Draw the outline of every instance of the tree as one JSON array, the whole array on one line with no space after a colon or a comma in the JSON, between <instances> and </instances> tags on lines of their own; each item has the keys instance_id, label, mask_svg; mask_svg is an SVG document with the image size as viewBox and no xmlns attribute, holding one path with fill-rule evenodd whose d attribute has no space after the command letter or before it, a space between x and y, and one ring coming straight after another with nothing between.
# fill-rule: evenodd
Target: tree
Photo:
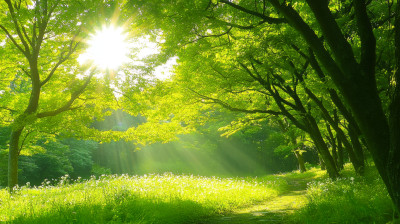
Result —
<instances>
[{"instance_id":1,"label":"tree","mask_svg":"<svg viewBox=\"0 0 400 224\"><path fill-rule=\"evenodd\" d=\"M398 210L400 206L400 145L398 141L400 136L398 131L400 124L398 120L399 114L399 89L398 85L394 87L393 96L390 103L389 119L386 117L378 91L375 75L376 57L376 41L371 20L367 12L367 8L372 9L376 4L368 5L366 1L356 0L352 2L356 23L357 32L361 44L360 48L361 53L357 56L335 20L331 7L326 2L309 0L307 4L311 9L329 47L330 52L323 46L323 42L291 5L282 4L274 0L270 4L286 18L291 26L299 32L316 55L323 67L333 80L351 109L365 137L369 149L373 157L376 166L387 187L389 193ZM397 23L400 6L396 5L396 25ZM397 73L394 79L398 80ZM390 4L386 7L391 8ZM389 126L388 120L391 121Z\"/></svg>"},{"instance_id":2,"label":"tree","mask_svg":"<svg viewBox=\"0 0 400 224\"><path fill-rule=\"evenodd\" d=\"M180 58L180 66L185 63L197 64L198 62L183 57L182 52L191 48L190 44L202 41L213 48L214 61L229 49L238 49L236 59L245 56L246 48L260 49L270 54L270 58L264 58L263 64L270 76L283 67L282 63L286 60L270 41L273 36L280 37L289 47L291 43L296 43L309 59L315 56L317 63L333 83L329 88L334 89L340 94L359 128L368 149L397 209L400 209L400 130L400 87L398 83L400 79L400 43L400 3L396 1L387 1L383 2L358 0L350 1L328 1L314 0L300 1L258 0L252 1L206 0L204 1L165 1L161 3L153 1L143 2L130 1L132 7L149 13L154 28L162 29L167 55L177 54ZM219 48L207 40L216 38L220 42ZM241 38L242 45L231 45L230 41ZM251 38L253 34L259 34L260 41L256 42ZM248 98L250 90L240 96ZM235 72L230 70L231 78ZM242 34L236 30L245 30ZM219 69L230 69L226 66ZM206 90L210 87L202 85ZM219 89L213 89L217 94ZM285 83L291 79L284 79ZM192 69L188 64L187 69ZM207 74L203 71L202 76ZM376 35L380 35L377 40Z\"/></svg>"},{"instance_id":3,"label":"tree","mask_svg":"<svg viewBox=\"0 0 400 224\"><path fill-rule=\"evenodd\" d=\"M8 185L11 190L18 182L18 159L24 149L28 149L31 142L35 144L37 140L44 136L53 138L62 132L72 134L85 129L93 116L102 117L104 109L111 106L114 99L110 83L93 77L96 71L79 66L76 59L84 45L80 42L85 39L90 31L97 27L101 17L110 17L116 5L113 0L107 3L89 0L85 1L49 1L45 0L25 1L4 0L0 4L0 29L6 37L5 44L1 50L8 56L1 59L2 77L4 77L1 106L0 105L2 119L7 120L12 129L9 144L8 177ZM102 89L101 93L95 90Z\"/></svg>"}]
</instances>

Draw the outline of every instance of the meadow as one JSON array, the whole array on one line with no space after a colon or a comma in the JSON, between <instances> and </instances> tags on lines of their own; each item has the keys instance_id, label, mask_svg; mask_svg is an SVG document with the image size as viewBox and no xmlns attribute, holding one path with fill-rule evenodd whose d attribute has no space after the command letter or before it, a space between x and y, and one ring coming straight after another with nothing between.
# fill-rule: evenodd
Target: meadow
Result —
<instances>
[{"instance_id":1,"label":"meadow","mask_svg":"<svg viewBox=\"0 0 400 224\"><path fill-rule=\"evenodd\" d=\"M281 222L286 223L386 223L394 219L390 200L374 170L364 177L356 177L351 170L345 171L342 178L336 181L327 179L325 172L317 169L313 169L305 173L294 172L290 173L251 178L231 178L205 177L189 175L176 175L171 173L136 176L120 175L105 175L87 180L71 181L67 175L55 183L47 181L38 187L25 186L17 188L12 196L5 188L0 191L0 221L8 223L148 223L218 223L219 218L234 213L238 210L262 203L268 205L268 201L279 201L281 197L294 190L302 190L307 199L303 206L283 214ZM302 200L295 196L292 200Z\"/></svg>"},{"instance_id":2,"label":"meadow","mask_svg":"<svg viewBox=\"0 0 400 224\"><path fill-rule=\"evenodd\" d=\"M262 178L225 178L176 175L167 173L162 175L155 174L139 176L115 175L103 176L88 180L71 182L67 176L62 178L57 185L53 186L47 181L41 186L32 188L26 186L17 189L12 196L4 188L0 194L0 220L15 223L184 223L193 222L207 216L231 211L232 209L275 197L285 188L286 184L285 180Z\"/></svg>"}]
</instances>

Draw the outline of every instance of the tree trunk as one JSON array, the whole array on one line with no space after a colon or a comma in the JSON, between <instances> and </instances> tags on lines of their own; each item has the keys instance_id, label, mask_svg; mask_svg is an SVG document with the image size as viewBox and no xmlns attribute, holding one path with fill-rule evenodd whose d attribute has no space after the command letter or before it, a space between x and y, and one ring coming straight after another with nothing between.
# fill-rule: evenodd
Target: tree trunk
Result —
<instances>
[{"instance_id":1,"label":"tree trunk","mask_svg":"<svg viewBox=\"0 0 400 224\"><path fill-rule=\"evenodd\" d=\"M10 191L12 191L14 186L18 185L18 168L19 148L19 140L23 129L20 129L16 130L12 130L10 140L9 150L8 169L8 186Z\"/></svg>"},{"instance_id":2,"label":"tree trunk","mask_svg":"<svg viewBox=\"0 0 400 224\"><path fill-rule=\"evenodd\" d=\"M344 142L346 149L353 148L349 151L349 156L357 173L363 174L365 165L364 158L363 150L359 140L359 137L361 134L359 127L350 111L346 107L340 98L336 90L332 89L328 89L329 94L332 101L339 110L340 112L345 118L349 124L348 132L349 132L352 147ZM321 81L325 82L326 78L324 73L320 66L315 58L314 52L310 48L310 53L309 57L310 63L313 68L316 72ZM343 169L343 149L341 143L340 143L339 157L337 162L338 170ZM339 118L336 111L334 111L334 123L339 124ZM337 138L338 138L338 143L342 138L345 142L348 139L343 139L344 134L339 134ZM339 127L337 126L335 130Z\"/></svg>"},{"instance_id":3,"label":"tree trunk","mask_svg":"<svg viewBox=\"0 0 400 224\"><path fill-rule=\"evenodd\" d=\"M324 162L320 154L318 157L319 158L319 162L321 169L322 170L326 170L326 167Z\"/></svg>"},{"instance_id":4,"label":"tree trunk","mask_svg":"<svg viewBox=\"0 0 400 224\"><path fill-rule=\"evenodd\" d=\"M326 123L327 130L329 135L328 139L331 145L332 156L336 165L336 166L339 172L342 168L337 164L339 164L338 159L337 148L336 139L331 130L330 124Z\"/></svg>"},{"instance_id":5,"label":"tree trunk","mask_svg":"<svg viewBox=\"0 0 400 224\"><path fill-rule=\"evenodd\" d=\"M389 183L390 188L389 192L392 191L392 199L396 209L399 215L400 211L400 103L392 106L390 116L391 144L388 162L386 166ZM396 93L397 100L400 101L400 90ZM397 87L400 87L399 83Z\"/></svg>"},{"instance_id":6,"label":"tree trunk","mask_svg":"<svg viewBox=\"0 0 400 224\"><path fill-rule=\"evenodd\" d=\"M336 132L336 134L342 141L349 156L351 162L354 167L355 171L359 174L361 174L364 170L364 161L363 154L360 155L361 158L357 157L357 156L353 147L350 143L342 129L339 126L339 119L337 118L337 114L335 110L334 113L334 118L332 118L328 111L324 106L321 100L317 99L319 98L307 88L305 88L305 90L307 94L316 104L320 109L324 118L332 127Z\"/></svg>"},{"instance_id":7,"label":"tree trunk","mask_svg":"<svg viewBox=\"0 0 400 224\"><path fill-rule=\"evenodd\" d=\"M293 151L298 163L298 167L300 172L302 173L306 171L306 169L303 155L301 154L303 153L298 150L300 149L295 148ZM290 138L290 140L293 146L295 146L297 145L297 141L296 137L294 133L289 131L287 127L286 132ZM278 120L278 121L280 125L282 130L285 130L285 125L283 125L282 121Z\"/></svg>"},{"instance_id":8,"label":"tree trunk","mask_svg":"<svg viewBox=\"0 0 400 224\"><path fill-rule=\"evenodd\" d=\"M350 126L348 132L348 133L350 137L351 143L353 147L357 162L359 163L359 168L362 170L356 170L357 173L362 174L364 173L365 163L364 152L356 132L352 126Z\"/></svg>"},{"instance_id":9,"label":"tree trunk","mask_svg":"<svg viewBox=\"0 0 400 224\"><path fill-rule=\"evenodd\" d=\"M309 131L308 133L316 146L317 150L321 157L325 165L327 171L330 178L335 179L340 176L339 175L339 174L333 159L332 155L331 155L327 146L322 136L318 126L315 120L311 115L307 114L306 117L307 124Z\"/></svg>"},{"instance_id":10,"label":"tree trunk","mask_svg":"<svg viewBox=\"0 0 400 224\"><path fill-rule=\"evenodd\" d=\"M10 139L9 153L8 170L8 186L11 192L13 188L18 184L18 162L20 151L19 139L23 131L27 124L32 123L37 119L36 114L38 108L41 88L40 79L37 63L37 58L29 60L30 68L31 75L32 87L30 95L29 103L25 111L17 117L17 119L12 123L13 129Z\"/></svg>"},{"instance_id":11,"label":"tree trunk","mask_svg":"<svg viewBox=\"0 0 400 224\"><path fill-rule=\"evenodd\" d=\"M338 169L342 170L344 167L344 155L343 150L342 143L340 139L341 138L337 138L337 142L338 158L338 164L337 162Z\"/></svg>"},{"instance_id":12,"label":"tree trunk","mask_svg":"<svg viewBox=\"0 0 400 224\"><path fill-rule=\"evenodd\" d=\"M399 138L397 132L400 127L396 120L391 120L393 128L390 128L378 93L375 75L376 51L376 42L370 21L367 13L365 1L359 0L352 1L359 34L361 41L361 59L358 64L350 45L343 35L330 10L327 5L323 4L318 0L306 0L314 14L319 24L325 39L329 46L335 59L334 62L328 58L326 52L316 48L318 56L329 72L332 79L343 95L345 100L350 107L364 137L373 158L376 167L385 184L390 195L397 209L399 209L400 191L399 171L400 167L400 149L399 144L396 144ZM399 116L392 107L391 115ZM392 133L393 129L398 129L396 133ZM397 32L400 27L395 25ZM399 103L395 98L394 104ZM398 5L396 12L400 11ZM399 17L397 13L397 22ZM400 25L399 21L396 25Z\"/></svg>"},{"instance_id":13,"label":"tree trunk","mask_svg":"<svg viewBox=\"0 0 400 224\"><path fill-rule=\"evenodd\" d=\"M344 134L343 132L337 132L337 138L341 140L341 142L344 146L351 162L357 174L362 175L364 170L364 158L362 153L361 152L361 156L358 157L352 144L351 145L347 138Z\"/></svg>"},{"instance_id":14,"label":"tree trunk","mask_svg":"<svg viewBox=\"0 0 400 224\"><path fill-rule=\"evenodd\" d=\"M387 169L388 177L392 199L399 216L400 210L400 2L397 2L396 8L395 25L395 48L396 64L395 81L396 85L392 96L392 100L391 104L389 108L390 115L389 116L389 121L390 139L391 139L389 151L389 157L387 165Z\"/></svg>"},{"instance_id":15,"label":"tree trunk","mask_svg":"<svg viewBox=\"0 0 400 224\"><path fill-rule=\"evenodd\" d=\"M340 166L339 168L339 164L338 157L337 148L336 144L334 145L332 145L332 155L335 163L338 170L341 170Z\"/></svg>"},{"instance_id":16,"label":"tree trunk","mask_svg":"<svg viewBox=\"0 0 400 224\"><path fill-rule=\"evenodd\" d=\"M306 170L304 159L302 153L297 150L294 150L294 153L298 162L299 167L299 171L302 173L307 171Z\"/></svg>"}]
</instances>

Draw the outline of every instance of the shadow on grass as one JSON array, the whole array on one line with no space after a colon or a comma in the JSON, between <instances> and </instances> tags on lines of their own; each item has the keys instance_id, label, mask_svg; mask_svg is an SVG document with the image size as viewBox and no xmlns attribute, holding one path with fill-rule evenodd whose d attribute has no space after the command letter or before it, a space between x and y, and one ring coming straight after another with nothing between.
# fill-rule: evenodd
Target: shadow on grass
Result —
<instances>
[{"instance_id":1,"label":"shadow on grass","mask_svg":"<svg viewBox=\"0 0 400 224\"><path fill-rule=\"evenodd\" d=\"M52 211L32 216L27 214L17 217L10 223L17 224L22 223L26 224L33 223L37 224L78 223L133 223L137 224L158 223L168 224L191 223L197 223L196 220L201 220L205 217L213 213L211 209L203 207L199 204L192 201L188 201L176 200L165 202L153 200L148 200L138 199L130 197L119 201L115 201L106 205L88 205L80 204L68 206L52 206Z\"/></svg>"}]
</instances>

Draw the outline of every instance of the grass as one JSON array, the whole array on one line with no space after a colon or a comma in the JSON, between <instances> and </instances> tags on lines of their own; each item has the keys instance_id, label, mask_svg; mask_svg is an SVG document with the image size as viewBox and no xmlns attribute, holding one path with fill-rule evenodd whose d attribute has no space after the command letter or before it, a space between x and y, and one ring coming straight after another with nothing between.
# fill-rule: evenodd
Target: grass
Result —
<instances>
[{"instance_id":1,"label":"grass","mask_svg":"<svg viewBox=\"0 0 400 224\"><path fill-rule=\"evenodd\" d=\"M307 205L297 211L292 217L292 222L297 223L372 223L387 223L394 219L392 203L383 183L374 167L369 167L363 177L356 175L349 163L341 173L342 177L334 181L327 178L318 179L308 183L306 194L308 201Z\"/></svg>"},{"instance_id":2,"label":"grass","mask_svg":"<svg viewBox=\"0 0 400 224\"><path fill-rule=\"evenodd\" d=\"M254 215L259 215L258 219L278 218L284 221L280 223L387 223L393 219L393 211L390 199L377 173L373 168L367 169L365 177L356 176L350 166L346 166L340 179L333 181L327 178L326 172L315 168L303 173L295 172L255 178L230 178L204 177L189 175L176 175L169 173L158 175L154 174L141 176L115 175L106 175L88 180L71 181L68 177L63 177L56 185L51 185L47 182L38 187L32 187L26 186L19 188L11 195L4 189L0 190L0 222L15 223L133 223L141 224L150 223L206 223L218 220L222 217L231 217L230 223L252 223L256 221Z\"/></svg>"},{"instance_id":3,"label":"grass","mask_svg":"<svg viewBox=\"0 0 400 224\"><path fill-rule=\"evenodd\" d=\"M129 176L125 175L117 176L102 176L98 179L93 178L86 181L71 182L67 177L62 178L56 186L51 186L46 183L38 188L20 187L12 196L4 189L0 191L0 220L12 223L139 223L190 223L208 216L231 211L237 208L246 206L275 197L286 188L287 183L281 178L270 179L254 178L226 178L190 176L168 174L160 175Z\"/></svg>"}]
</instances>

